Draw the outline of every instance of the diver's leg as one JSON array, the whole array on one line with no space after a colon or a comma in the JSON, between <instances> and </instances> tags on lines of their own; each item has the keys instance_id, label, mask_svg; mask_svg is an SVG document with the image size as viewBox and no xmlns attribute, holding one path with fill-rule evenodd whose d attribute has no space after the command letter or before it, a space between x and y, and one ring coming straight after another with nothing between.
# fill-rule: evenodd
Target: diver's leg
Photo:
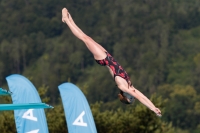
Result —
<instances>
[{"instance_id":1,"label":"diver's leg","mask_svg":"<svg viewBox=\"0 0 200 133\"><path fill-rule=\"evenodd\" d=\"M71 23L78 31L79 29L79 32L82 32L84 34L82 30L76 25L72 17L71 16L71 15L68 11L68 16ZM94 44L98 45L98 47L104 51L106 51L100 44L96 43Z\"/></svg>"},{"instance_id":2,"label":"diver's leg","mask_svg":"<svg viewBox=\"0 0 200 133\"><path fill-rule=\"evenodd\" d=\"M83 41L89 50L93 55L95 59L100 60L105 58L106 56L105 49L102 49L99 44L94 41L93 39L88 36L79 28L78 27L73 21L73 20L68 12L66 8L65 7L62 11L62 21L66 23L74 35L78 38ZM71 18L71 22L70 20L69 18Z\"/></svg>"}]
</instances>

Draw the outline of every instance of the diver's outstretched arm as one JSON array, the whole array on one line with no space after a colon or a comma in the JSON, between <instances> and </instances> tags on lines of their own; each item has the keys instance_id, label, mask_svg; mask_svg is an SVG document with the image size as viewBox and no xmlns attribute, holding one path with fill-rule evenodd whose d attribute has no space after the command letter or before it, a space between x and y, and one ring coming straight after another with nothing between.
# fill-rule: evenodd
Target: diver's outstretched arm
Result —
<instances>
[{"instance_id":1,"label":"diver's outstretched arm","mask_svg":"<svg viewBox=\"0 0 200 133\"><path fill-rule=\"evenodd\" d=\"M119 89L122 91L127 93L131 95L137 99L143 104L151 110L156 113L157 116L161 116L161 111L157 108L155 106L147 97L138 90L136 89L132 86L129 86L128 88L127 84L126 80L125 80L120 77L116 77L115 80L117 84Z\"/></svg>"},{"instance_id":2,"label":"diver's outstretched arm","mask_svg":"<svg viewBox=\"0 0 200 133\"><path fill-rule=\"evenodd\" d=\"M128 91L129 94L134 96L136 98L143 104L149 108L151 110L156 113L157 116L161 116L161 111L157 108L155 106L147 97L138 90L134 88L135 89L131 90L129 88L129 93Z\"/></svg>"}]
</instances>

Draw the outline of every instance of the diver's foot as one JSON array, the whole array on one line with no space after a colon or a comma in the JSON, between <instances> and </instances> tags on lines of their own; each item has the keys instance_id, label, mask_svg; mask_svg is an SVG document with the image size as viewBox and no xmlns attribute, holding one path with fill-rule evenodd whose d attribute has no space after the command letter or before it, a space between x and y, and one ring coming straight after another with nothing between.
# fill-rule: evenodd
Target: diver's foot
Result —
<instances>
[{"instance_id":1,"label":"diver's foot","mask_svg":"<svg viewBox=\"0 0 200 133\"><path fill-rule=\"evenodd\" d=\"M65 8L63 8L62 11L62 22L66 23L66 21L69 21L69 13L67 9Z\"/></svg>"}]
</instances>

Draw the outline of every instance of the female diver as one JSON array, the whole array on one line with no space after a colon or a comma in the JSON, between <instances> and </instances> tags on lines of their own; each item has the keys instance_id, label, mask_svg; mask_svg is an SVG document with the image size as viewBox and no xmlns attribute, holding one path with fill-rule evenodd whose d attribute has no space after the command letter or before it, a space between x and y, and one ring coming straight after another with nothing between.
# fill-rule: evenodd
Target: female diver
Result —
<instances>
[{"instance_id":1,"label":"female diver","mask_svg":"<svg viewBox=\"0 0 200 133\"><path fill-rule=\"evenodd\" d=\"M116 83L117 86L120 90L120 94L119 92L118 96L121 102L128 104L132 103L135 97L137 99L143 104L155 113L156 113L157 116L161 116L161 111L156 107L154 105L150 100L139 91L135 88L133 86L127 73L126 72L116 60L99 44L96 42L82 31L75 23L72 18L70 14L66 8L63 8L62 11L62 21L67 24L73 34L79 39L83 41L86 46L93 55L97 63L103 66L107 66L107 67L109 70Z\"/></svg>"}]
</instances>

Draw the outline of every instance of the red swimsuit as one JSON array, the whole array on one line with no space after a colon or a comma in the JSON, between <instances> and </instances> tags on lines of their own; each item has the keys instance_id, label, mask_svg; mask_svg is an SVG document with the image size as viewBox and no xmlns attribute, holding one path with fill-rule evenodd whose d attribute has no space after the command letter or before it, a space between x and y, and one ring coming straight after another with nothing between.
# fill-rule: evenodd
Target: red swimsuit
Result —
<instances>
[{"instance_id":1,"label":"red swimsuit","mask_svg":"<svg viewBox=\"0 0 200 133\"><path fill-rule=\"evenodd\" d=\"M96 60L97 63L103 66L109 66L109 67L113 72L114 76L114 80L116 76L119 76L125 79L129 85L132 85L130 81L130 79L127 73L126 72L118 62L107 52L106 51L107 57L104 59L100 60Z\"/></svg>"},{"instance_id":2,"label":"red swimsuit","mask_svg":"<svg viewBox=\"0 0 200 133\"><path fill-rule=\"evenodd\" d=\"M105 59L100 60L96 60L97 63L103 66L109 66L109 67L112 71L114 75L114 80L116 76L119 76L123 78L127 81L128 85L131 86L132 84L128 75L124 69L122 67L110 54L106 52L107 56ZM134 99L135 98L131 95L122 91L119 92L128 99L129 99L130 102L129 103L128 101L124 103L128 104L133 103Z\"/></svg>"}]
</instances>

